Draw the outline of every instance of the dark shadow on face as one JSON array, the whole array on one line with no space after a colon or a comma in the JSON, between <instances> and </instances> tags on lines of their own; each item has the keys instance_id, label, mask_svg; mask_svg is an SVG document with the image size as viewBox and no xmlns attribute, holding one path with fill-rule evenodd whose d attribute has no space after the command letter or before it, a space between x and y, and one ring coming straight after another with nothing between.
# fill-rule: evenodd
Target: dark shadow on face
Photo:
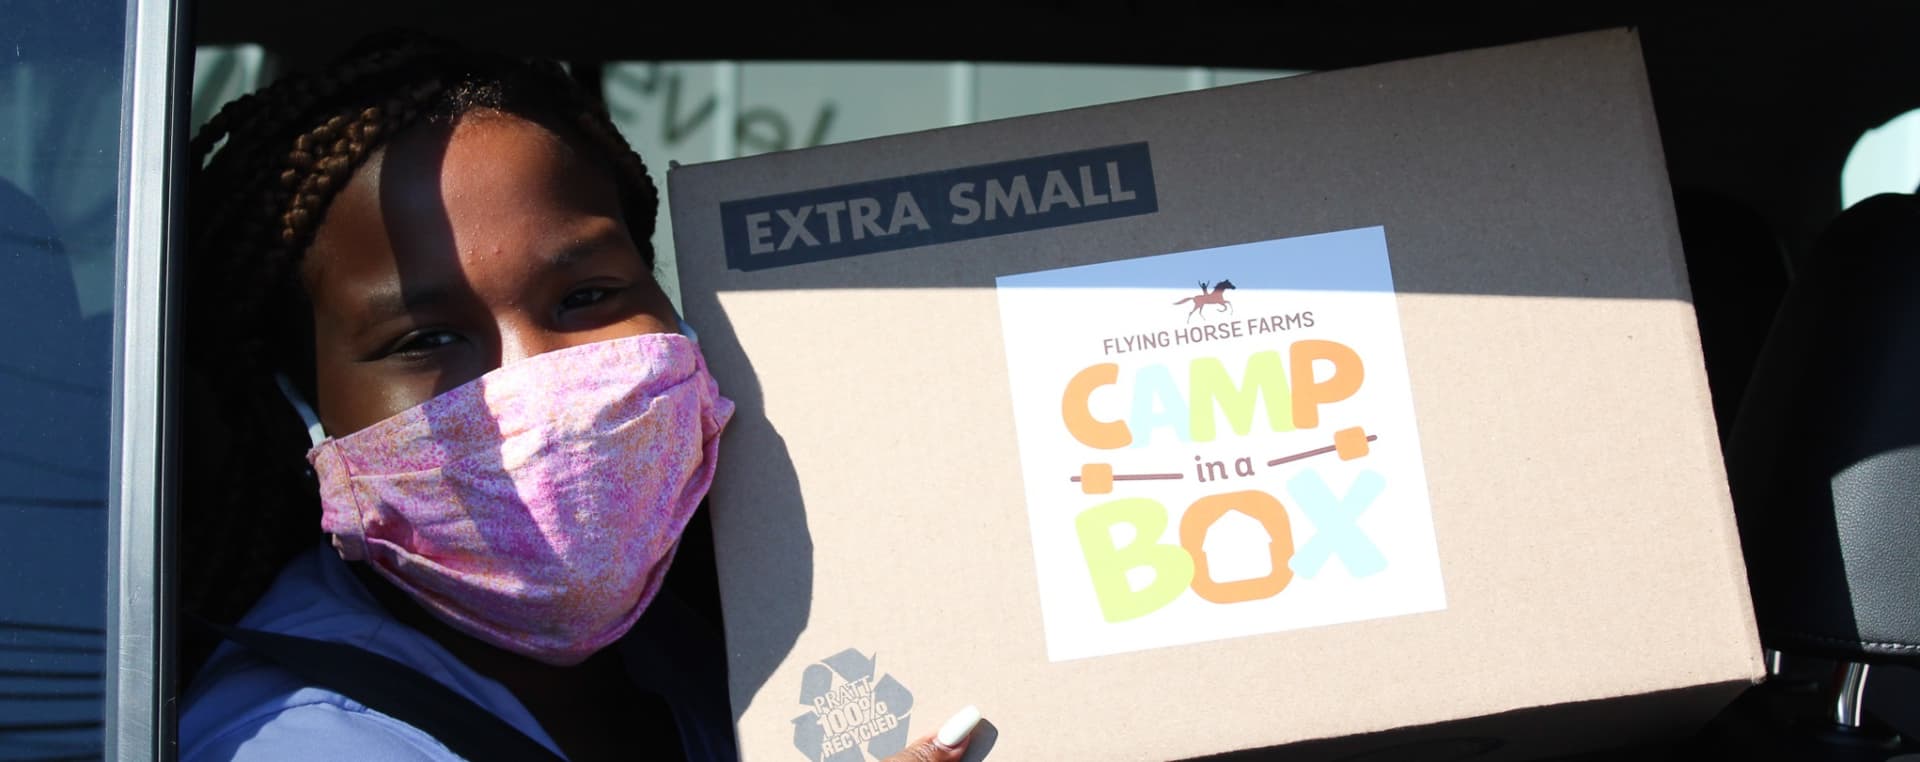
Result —
<instances>
[{"instance_id":1,"label":"dark shadow on face","mask_svg":"<svg viewBox=\"0 0 1920 762\"><path fill-rule=\"evenodd\" d=\"M379 168L379 206L399 290L409 302L415 294L437 294L444 314L487 313L487 301L471 281L461 259L460 242L446 196L462 190L445 181L455 128L430 126L402 134L386 151ZM460 416L455 409L441 409L430 400L424 408L433 441L453 446L459 460L443 465L442 478L461 481L506 478L502 452L505 436L492 416ZM526 538L545 538L528 507L512 489L488 489L494 501L470 507L472 524L495 553L522 557L543 567L557 562L557 551L551 546L525 543ZM467 364L492 370L501 364L503 342L497 334L469 336L474 357ZM432 379L434 398L465 382L467 372L443 370ZM483 330L486 320L467 320L470 332ZM470 489L476 485L468 483L457 486Z\"/></svg>"}]
</instances>

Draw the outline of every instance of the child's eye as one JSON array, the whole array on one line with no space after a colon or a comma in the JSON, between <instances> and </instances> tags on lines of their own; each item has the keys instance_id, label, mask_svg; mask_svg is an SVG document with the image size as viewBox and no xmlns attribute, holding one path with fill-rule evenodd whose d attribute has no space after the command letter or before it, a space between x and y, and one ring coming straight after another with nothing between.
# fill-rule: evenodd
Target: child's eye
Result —
<instances>
[{"instance_id":1,"label":"child's eye","mask_svg":"<svg viewBox=\"0 0 1920 762\"><path fill-rule=\"evenodd\" d=\"M617 289L605 287L587 287L571 292L563 300L560 307L564 310L576 309L594 304L609 298L616 293Z\"/></svg>"},{"instance_id":2,"label":"child's eye","mask_svg":"<svg viewBox=\"0 0 1920 762\"><path fill-rule=\"evenodd\" d=\"M412 334L404 338L391 349L389 355L396 355L418 357L459 341L457 336L447 331L426 331Z\"/></svg>"}]
</instances>

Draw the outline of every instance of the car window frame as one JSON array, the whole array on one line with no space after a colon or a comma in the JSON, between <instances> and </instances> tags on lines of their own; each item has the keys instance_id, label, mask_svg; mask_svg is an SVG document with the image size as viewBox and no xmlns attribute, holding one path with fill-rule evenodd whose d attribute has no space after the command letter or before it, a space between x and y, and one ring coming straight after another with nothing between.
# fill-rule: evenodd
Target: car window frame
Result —
<instances>
[{"instance_id":1,"label":"car window frame","mask_svg":"<svg viewBox=\"0 0 1920 762\"><path fill-rule=\"evenodd\" d=\"M180 251L184 142L191 67L187 5L191 0L129 0L126 22L116 252L108 517L106 632L110 650L105 671L104 745L106 758L120 760L172 759L173 749L174 634L172 481L168 471L174 387L169 367L173 355L174 253Z\"/></svg>"}]
</instances>

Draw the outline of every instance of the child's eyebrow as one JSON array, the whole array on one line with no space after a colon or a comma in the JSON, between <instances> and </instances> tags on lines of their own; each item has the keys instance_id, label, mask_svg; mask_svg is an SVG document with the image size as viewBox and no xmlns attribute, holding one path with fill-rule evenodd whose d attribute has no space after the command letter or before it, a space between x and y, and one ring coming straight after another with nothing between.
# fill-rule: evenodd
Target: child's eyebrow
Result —
<instances>
[{"instance_id":1,"label":"child's eyebrow","mask_svg":"<svg viewBox=\"0 0 1920 762\"><path fill-rule=\"evenodd\" d=\"M403 315L417 310L439 306L449 301L453 291L446 283L433 283L411 288L393 284L383 284L369 289L362 307L368 325L387 318Z\"/></svg>"},{"instance_id":2,"label":"child's eyebrow","mask_svg":"<svg viewBox=\"0 0 1920 762\"><path fill-rule=\"evenodd\" d=\"M465 284L457 281L434 280L424 283L403 284L391 281L368 287L360 304L360 326L355 335L362 335L384 321L419 311L442 307L471 289ZM556 273L601 260L610 253L610 245L618 244L625 234L620 228L610 225L594 225L583 235L576 236L566 244L539 258L536 271L543 273Z\"/></svg>"},{"instance_id":3,"label":"child's eyebrow","mask_svg":"<svg viewBox=\"0 0 1920 762\"><path fill-rule=\"evenodd\" d=\"M585 234L575 236L566 244L544 257L543 268L549 271L564 270L598 258L607 253L608 245L617 245L626 234L617 226L597 221L586 228Z\"/></svg>"},{"instance_id":4,"label":"child's eyebrow","mask_svg":"<svg viewBox=\"0 0 1920 762\"><path fill-rule=\"evenodd\" d=\"M597 237L593 239L576 241L555 251L543 258L542 269L549 271L565 270L579 265L591 260L601 253L603 241Z\"/></svg>"}]
</instances>

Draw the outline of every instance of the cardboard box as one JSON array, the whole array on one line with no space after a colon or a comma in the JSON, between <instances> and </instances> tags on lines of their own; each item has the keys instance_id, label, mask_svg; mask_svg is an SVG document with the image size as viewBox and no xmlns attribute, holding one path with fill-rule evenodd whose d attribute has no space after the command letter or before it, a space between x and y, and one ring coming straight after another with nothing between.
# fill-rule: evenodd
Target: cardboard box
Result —
<instances>
[{"instance_id":1,"label":"cardboard box","mask_svg":"<svg viewBox=\"0 0 1920 762\"><path fill-rule=\"evenodd\" d=\"M749 760L855 760L882 756L971 702L989 718L973 758L1163 760L1269 748L1285 758L1519 759L1629 743L1692 729L1763 673L1650 99L1635 35L1607 32L681 168L668 175L686 310L723 390L739 403L711 500L741 753Z\"/></svg>"}]
</instances>

